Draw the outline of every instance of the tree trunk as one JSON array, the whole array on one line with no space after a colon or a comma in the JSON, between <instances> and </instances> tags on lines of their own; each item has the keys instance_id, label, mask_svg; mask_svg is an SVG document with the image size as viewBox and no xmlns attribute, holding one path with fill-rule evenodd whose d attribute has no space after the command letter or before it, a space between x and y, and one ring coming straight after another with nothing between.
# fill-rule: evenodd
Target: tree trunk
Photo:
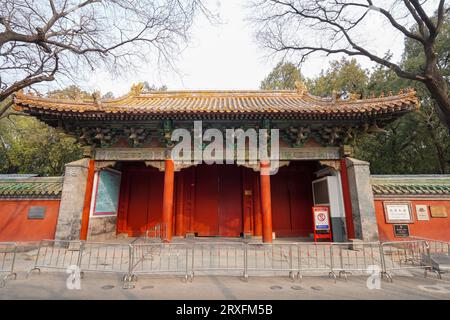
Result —
<instances>
[{"instance_id":1,"label":"tree trunk","mask_svg":"<svg viewBox=\"0 0 450 320\"><path fill-rule=\"evenodd\" d=\"M4 102L0 100L0 119L2 119L6 114L9 109L13 104L13 100L12 99L3 106L1 106L1 102Z\"/></svg>"},{"instance_id":2,"label":"tree trunk","mask_svg":"<svg viewBox=\"0 0 450 320\"><path fill-rule=\"evenodd\" d=\"M435 70L432 77L429 80L425 81L425 85L429 91L432 97L435 101L437 106L437 113L442 122L446 125L450 133L450 105L448 87L447 83L443 77L438 70Z\"/></svg>"},{"instance_id":3,"label":"tree trunk","mask_svg":"<svg viewBox=\"0 0 450 320\"><path fill-rule=\"evenodd\" d=\"M437 137L435 130L435 129L431 123L427 123L426 126L430 135L436 150L436 154L438 159L440 170L440 174L444 174L448 173L448 167L447 160L445 154L444 148Z\"/></svg>"}]
</instances>

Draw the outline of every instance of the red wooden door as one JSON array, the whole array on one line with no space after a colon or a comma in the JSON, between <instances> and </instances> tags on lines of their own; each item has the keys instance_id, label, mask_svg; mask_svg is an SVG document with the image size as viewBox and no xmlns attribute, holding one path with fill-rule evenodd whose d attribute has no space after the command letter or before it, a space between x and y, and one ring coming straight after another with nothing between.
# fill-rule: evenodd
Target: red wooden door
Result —
<instances>
[{"instance_id":1,"label":"red wooden door","mask_svg":"<svg viewBox=\"0 0 450 320\"><path fill-rule=\"evenodd\" d=\"M130 236L139 236L145 232L147 225L147 221L148 191L148 179L147 175L143 172L139 171L129 171L128 173L130 181L129 198L127 214L127 219L126 228Z\"/></svg>"},{"instance_id":2,"label":"red wooden door","mask_svg":"<svg viewBox=\"0 0 450 320\"><path fill-rule=\"evenodd\" d=\"M242 227L242 183L241 170L239 167L228 165L198 165L195 170L196 181L195 184L195 204L193 230L200 236L221 236L238 237L243 232Z\"/></svg>"},{"instance_id":3,"label":"red wooden door","mask_svg":"<svg viewBox=\"0 0 450 320\"><path fill-rule=\"evenodd\" d=\"M312 207L312 200L311 185L313 177L314 167L314 163L303 163L292 163L287 167L280 168L277 174L271 177L272 212L273 228L277 235L282 237L297 236L308 236L312 231L312 220L310 212Z\"/></svg>"},{"instance_id":4,"label":"red wooden door","mask_svg":"<svg viewBox=\"0 0 450 320\"><path fill-rule=\"evenodd\" d=\"M291 215L290 198L288 182L289 178L289 172L284 168L280 168L277 174L271 177L271 186L272 208L272 220L273 230L279 235L284 235L291 231Z\"/></svg>"},{"instance_id":5,"label":"red wooden door","mask_svg":"<svg viewBox=\"0 0 450 320\"><path fill-rule=\"evenodd\" d=\"M148 230L161 222L162 215L163 193L163 185L164 175L156 169L150 168L139 168L137 169L131 169L127 171L128 177L130 179L129 186L128 204L126 224L126 230L130 236L141 236Z\"/></svg>"},{"instance_id":6,"label":"red wooden door","mask_svg":"<svg viewBox=\"0 0 450 320\"><path fill-rule=\"evenodd\" d=\"M196 167L195 187L195 199L194 222L193 230L200 236L216 236L219 232L218 210L219 202L219 171L217 166L211 165L200 165Z\"/></svg>"},{"instance_id":7,"label":"red wooden door","mask_svg":"<svg viewBox=\"0 0 450 320\"><path fill-rule=\"evenodd\" d=\"M243 190L242 181L242 173L241 168L231 165L220 165L219 186L219 205L218 209L219 221L219 236L234 237L238 237L243 231L243 207L242 202L243 198L242 194Z\"/></svg>"},{"instance_id":8,"label":"red wooden door","mask_svg":"<svg viewBox=\"0 0 450 320\"><path fill-rule=\"evenodd\" d=\"M153 170L148 173L148 189L147 212L147 228L150 229L154 227L157 224L162 222L163 196L164 176L163 172L160 172L156 170Z\"/></svg>"}]
</instances>

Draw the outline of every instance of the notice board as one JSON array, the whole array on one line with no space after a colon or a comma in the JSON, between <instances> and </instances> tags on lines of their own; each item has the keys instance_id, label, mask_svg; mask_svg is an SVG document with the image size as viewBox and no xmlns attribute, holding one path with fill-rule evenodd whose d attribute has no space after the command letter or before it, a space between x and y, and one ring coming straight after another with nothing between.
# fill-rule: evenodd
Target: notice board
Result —
<instances>
[{"instance_id":1,"label":"notice board","mask_svg":"<svg viewBox=\"0 0 450 320\"><path fill-rule=\"evenodd\" d=\"M314 230L314 240L316 243L318 239L327 239L332 242L332 234L330 222L330 207L321 206L312 208L313 214Z\"/></svg>"},{"instance_id":2,"label":"notice board","mask_svg":"<svg viewBox=\"0 0 450 320\"><path fill-rule=\"evenodd\" d=\"M121 173L114 170L106 169L99 172L97 182L95 202L93 215L96 216L112 215L116 215L118 210L118 206L120 187L121 177Z\"/></svg>"}]
</instances>

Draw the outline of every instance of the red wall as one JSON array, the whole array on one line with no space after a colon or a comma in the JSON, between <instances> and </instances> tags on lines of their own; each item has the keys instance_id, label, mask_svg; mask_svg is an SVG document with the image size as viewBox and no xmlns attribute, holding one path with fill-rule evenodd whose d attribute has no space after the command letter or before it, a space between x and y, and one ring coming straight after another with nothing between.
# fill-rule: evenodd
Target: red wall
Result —
<instances>
[{"instance_id":1,"label":"red wall","mask_svg":"<svg viewBox=\"0 0 450 320\"><path fill-rule=\"evenodd\" d=\"M393 224L386 224L383 201L390 202L394 201L405 202L411 202L413 218L414 219L413 223L409 224L410 236L416 237L420 237L437 240L446 241L450 241L450 218L432 218L429 211L430 221L418 221L415 209L415 205L442 206L447 206L449 214L450 212L450 200L416 200L394 199L387 200L375 200L375 206L380 239L382 241L394 241L403 240L400 238L394 237Z\"/></svg>"},{"instance_id":2,"label":"red wall","mask_svg":"<svg viewBox=\"0 0 450 320\"><path fill-rule=\"evenodd\" d=\"M0 200L0 242L15 241L33 241L45 239L54 239L59 208L60 200ZM45 218L41 220L32 220L28 219L28 209L32 206L46 206Z\"/></svg>"}]
</instances>

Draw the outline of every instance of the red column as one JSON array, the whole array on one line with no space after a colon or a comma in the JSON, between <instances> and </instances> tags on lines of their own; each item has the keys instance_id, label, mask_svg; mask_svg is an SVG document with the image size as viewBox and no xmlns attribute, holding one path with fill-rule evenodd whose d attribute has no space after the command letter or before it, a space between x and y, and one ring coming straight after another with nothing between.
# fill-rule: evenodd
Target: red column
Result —
<instances>
[{"instance_id":1,"label":"red column","mask_svg":"<svg viewBox=\"0 0 450 320\"><path fill-rule=\"evenodd\" d=\"M87 238L89 222L91 203L92 198L93 186L95 171L95 160L89 160L89 164L87 180L85 195L84 201L84 205L82 214L81 225L80 236L80 240L86 240Z\"/></svg>"},{"instance_id":2,"label":"red column","mask_svg":"<svg viewBox=\"0 0 450 320\"><path fill-rule=\"evenodd\" d=\"M343 197L346 220L347 234L348 239L354 239L355 237L354 226L353 222L352 209L351 199L349 186L347 169L346 164L345 158L341 160L341 180L343 193Z\"/></svg>"},{"instance_id":3,"label":"red column","mask_svg":"<svg viewBox=\"0 0 450 320\"><path fill-rule=\"evenodd\" d=\"M169 242L172 240L173 222L173 210L174 188L174 161L168 158L165 162L164 190L163 195L163 215L162 220L165 225L166 229L165 241Z\"/></svg>"},{"instance_id":4,"label":"red column","mask_svg":"<svg viewBox=\"0 0 450 320\"><path fill-rule=\"evenodd\" d=\"M260 168L261 172L260 176L261 184L260 182L261 194L262 215L263 239L263 243L272 243L273 239L272 224L271 196L270 179L269 170L270 172L270 162L260 162Z\"/></svg>"}]
</instances>

